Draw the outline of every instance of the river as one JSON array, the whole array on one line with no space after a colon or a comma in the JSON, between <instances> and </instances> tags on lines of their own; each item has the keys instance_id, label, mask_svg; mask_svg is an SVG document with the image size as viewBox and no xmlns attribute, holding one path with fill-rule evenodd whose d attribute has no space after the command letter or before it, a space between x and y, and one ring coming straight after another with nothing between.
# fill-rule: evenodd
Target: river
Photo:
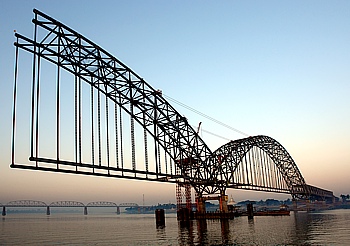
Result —
<instances>
[{"instance_id":1,"label":"river","mask_svg":"<svg viewBox=\"0 0 350 246\"><path fill-rule=\"evenodd\" d=\"M0 219L0 245L126 245L350 245L350 210L338 209L318 212L291 212L290 216L278 216L274 217L264 216L257 216L250 220L246 217L239 217L232 220L224 220L192 221L186 225L179 225L175 214L166 214L165 228L157 228L154 214L123 214L118 215L112 211L102 213L97 210L87 215L80 213L53 213L49 216L44 213L9 213Z\"/></svg>"}]
</instances>

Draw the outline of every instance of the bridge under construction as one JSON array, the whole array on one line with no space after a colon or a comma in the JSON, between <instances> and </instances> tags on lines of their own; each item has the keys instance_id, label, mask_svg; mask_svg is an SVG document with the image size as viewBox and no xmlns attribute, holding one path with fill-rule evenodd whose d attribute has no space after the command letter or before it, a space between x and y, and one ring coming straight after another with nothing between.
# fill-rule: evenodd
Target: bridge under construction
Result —
<instances>
[{"instance_id":1,"label":"bridge under construction","mask_svg":"<svg viewBox=\"0 0 350 246\"><path fill-rule=\"evenodd\" d=\"M194 189L198 213L205 213L205 200L219 199L221 212L227 212L226 189L240 189L290 194L294 200L301 199L321 200L330 202L334 199L333 192L307 184L296 164L285 148L273 138L259 135L231 141L215 150L211 150L195 129L189 124L187 118L180 114L165 98L160 90L155 89L126 65L102 48L66 25L34 8L34 38L15 33L16 40L14 44L16 48L15 73L13 96L12 158L11 167L25 169L138 180L174 183L176 187L178 210L184 208L191 209L191 194ZM18 124L19 116L17 112L19 108L30 113L28 138L30 143L29 161L18 160L19 150L23 152L18 129L24 124ZM30 99L30 104L19 105L17 98L24 95ZM23 60L19 59L19 51L25 51ZM19 88L30 88L22 91L19 96Z\"/></svg>"}]
</instances>

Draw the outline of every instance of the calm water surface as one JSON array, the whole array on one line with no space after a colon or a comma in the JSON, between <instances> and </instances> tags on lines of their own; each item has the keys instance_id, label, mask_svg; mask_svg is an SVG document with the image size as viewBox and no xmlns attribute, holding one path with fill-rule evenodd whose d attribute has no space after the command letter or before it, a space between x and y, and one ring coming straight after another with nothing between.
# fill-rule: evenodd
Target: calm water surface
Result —
<instances>
[{"instance_id":1,"label":"calm water surface","mask_svg":"<svg viewBox=\"0 0 350 246\"><path fill-rule=\"evenodd\" d=\"M127 245L350 245L350 210L331 210L319 212L301 212L293 213L289 216L265 217L254 217L253 221L245 217L241 217L226 221L215 220L203 221L192 221L187 225L181 225L177 222L175 214L166 214L166 226L162 228L156 228L154 215L129 215L125 214L117 215L113 212L105 213L95 212L85 216L77 213L70 214L52 213L49 217L45 214L9 214L0 218L0 245Z\"/></svg>"}]
</instances>

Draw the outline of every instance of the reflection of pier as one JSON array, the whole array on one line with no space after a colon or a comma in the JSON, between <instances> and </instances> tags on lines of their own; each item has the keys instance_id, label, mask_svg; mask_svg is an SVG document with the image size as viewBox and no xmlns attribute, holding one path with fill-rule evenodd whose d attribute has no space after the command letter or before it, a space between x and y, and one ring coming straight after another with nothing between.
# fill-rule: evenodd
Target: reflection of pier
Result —
<instances>
[{"instance_id":1,"label":"reflection of pier","mask_svg":"<svg viewBox=\"0 0 350 246\"><path fill-rule=\"evenodd\" d=\"M212 220L214 221L209 222L205 219L198 219L200 220L179 221L178 226L178 230L179 236L178 234L179 245L217 245L221 238L222 245L227 245L231 243L230 238L230 223L233 223L233 221L228 219ZM219 240L212 240L212 237L215 237ZM214 229L212 226L214 223Z\"/></svg>"},{"instance_id":2,"label":"reflection of pier","mask_svg":"<svg viewBox=\"0 0 350 246\"><path fill-rule=\"evenodd\" d=\"M88 213L88 207L101 207L99 208L115 207L117 210L117 214L120 214L120 208L125 207L142 207L135 203L123 203L119 204L119 205L113 202L104 201L100 201L90 202L85 205L84 203L76 201L59 201L53 202L49 204L46 203L41 201L29 200L16 200L18 201L13 201L9 202L5 205L6 204L0 204L1 207L2 205L2 215L5 216L6 214L6 207L17 208L46 208L46 214L49 215L51 214L50 208L55 207L70 207L79 208L79 207L83 208L84 214L85 215L89 214Z\"/></svg>"}]
</instances>

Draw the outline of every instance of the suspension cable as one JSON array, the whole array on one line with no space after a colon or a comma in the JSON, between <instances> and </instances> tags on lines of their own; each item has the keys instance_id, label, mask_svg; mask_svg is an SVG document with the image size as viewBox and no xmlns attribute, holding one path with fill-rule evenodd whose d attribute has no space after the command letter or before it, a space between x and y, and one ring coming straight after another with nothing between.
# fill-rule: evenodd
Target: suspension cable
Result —
<instances>
[{"instance_id":1,"label":"suspension cable","mask_svg":"<svg viewBox=\"0 0 350 246\"><path fill-rule=\"evenodd\" d=\"M219 135L215 133L209 131L202 128L201 130L200 128L200 132L204 132L219 138L229 141L233 140ZM190 125L194 128L198 127L199 126L192 125Z\"/></svg>"},{"instance_id":2,"label":"suspension cable","mask_svg":"<svg viewBox=\"0 0 350 246\"><path fill-rule=\"evenodd\" d=\"M249 134L243 132L224 123L216 119L201 112L175 99L171 98L171 97L164 94L163 95L164 97L170 101L171 101L193 112L214 122L233 131L234 131L245 136L249 136ZM217 135L216 135L216 136L220 137ZM226 139L225 137L224 139Z\"/></svg>"}]
</instances>

